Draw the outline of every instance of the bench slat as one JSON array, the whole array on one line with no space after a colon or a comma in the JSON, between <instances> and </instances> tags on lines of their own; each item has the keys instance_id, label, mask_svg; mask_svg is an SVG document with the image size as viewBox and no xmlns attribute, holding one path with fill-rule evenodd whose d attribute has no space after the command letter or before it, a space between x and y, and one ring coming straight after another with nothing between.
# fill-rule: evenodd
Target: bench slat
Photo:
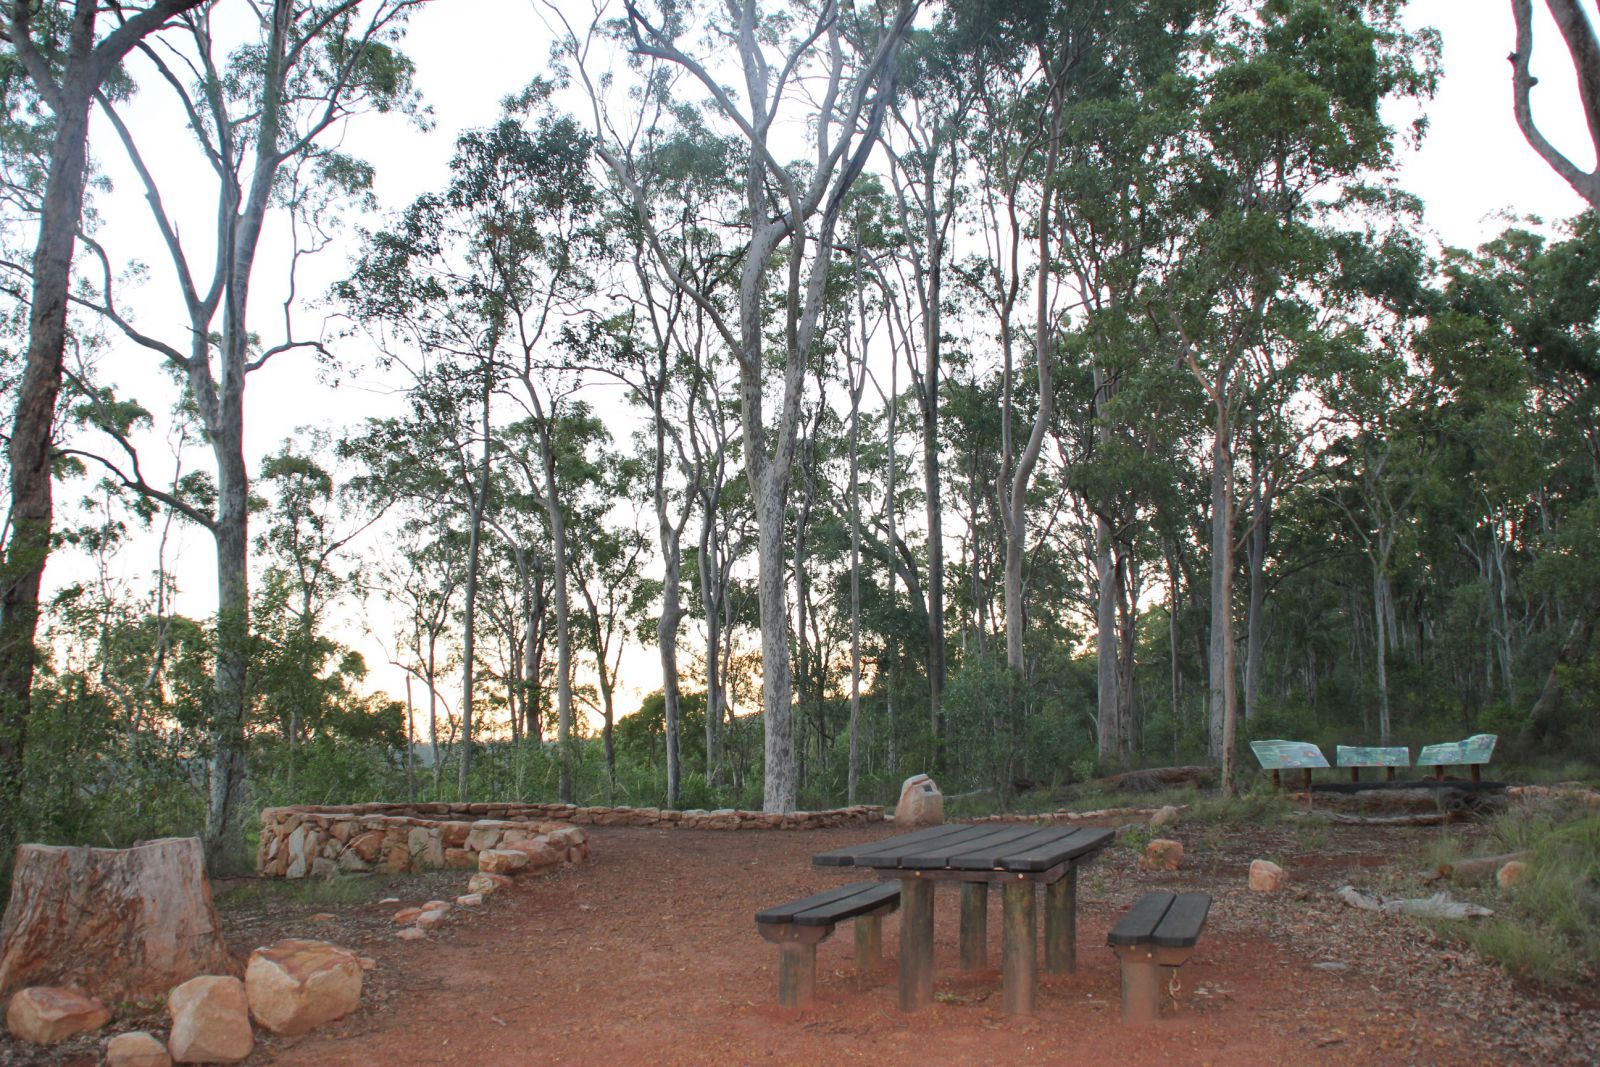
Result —
<instances>
[{"instance_id":1,"label":"bench slat","mask_svg":"<svg viewBox=\"0 0 1600 1067\"><path fill-rule=\"evenodd\" d=\"M1143 894L1114 926L1108 936L1108 943L1114 946L1146 943L1171 905L1176 895L1169 892L1158 891Z\"/></svg>"},{"instance_id":2,"label":"bench slat","mask_svg":"<svg viewBox=\"0 0 1600 1067\"><path fill-rule=\"evenodd\" d=\"M862 881L838 887L794 901L762 910L756 914L756 922L765 924L780 923L815 926L836 923L876 909L884 904L898 899L900 887L894 882Z\"/></svg>"},{"instance_id":3,"label":"bench slat","mask_svg":"<svg viewBox=\"0 0 1600 1067\"><path fill-rule=\"evenodd\" d=\"M1210 894L1191 892L1177 894L1160 923L1155 929L1151 939L1156 946L1166 948L1190 948L1196 944L1207 917L1211 901Z\"/></svg>"}]
</instances>

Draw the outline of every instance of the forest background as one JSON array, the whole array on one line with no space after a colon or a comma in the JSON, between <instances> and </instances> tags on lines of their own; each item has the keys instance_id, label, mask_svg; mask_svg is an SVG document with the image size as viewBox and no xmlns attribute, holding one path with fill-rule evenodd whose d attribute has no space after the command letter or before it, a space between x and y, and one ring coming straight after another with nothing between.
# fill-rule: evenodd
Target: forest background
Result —
<instances>
[{"instance_id":1,"label":"forest background","mask_svg":"<svg viewBox=\"0 0 1600 1067\"><path fill-rule=\"evenodd\" d=\"M163 0L138 10L80 2L6 5L3 247L8 483L0 741L0 838L102 844L201 831L215 863L241 862L256 809L273 803L486 798L783 809L890 800L908 772L1007 807L1124 766L1211 761L1232 786L1242 739L1409 744L1493 731L1521 762L1594 761L1600 463L1595 332L1600 245L1579 167L1548 169L1515 131L1511 65L1460 71L1427 17L1464 21L1456 6L1332 0L663 5L528 4L492 17L467 4ZM1532 22L1542 127L1564 145L1585 136L1563 41L1549 20ZM1442 182L1421 167L1442 76L1451 119L1477 154ZM1495 61L1516 43L1512 4L1497 10ZM90 145L81 195L69 183L74 135ZM40 401L54 314L58 394Z\"/></svg>"}]
</instances>

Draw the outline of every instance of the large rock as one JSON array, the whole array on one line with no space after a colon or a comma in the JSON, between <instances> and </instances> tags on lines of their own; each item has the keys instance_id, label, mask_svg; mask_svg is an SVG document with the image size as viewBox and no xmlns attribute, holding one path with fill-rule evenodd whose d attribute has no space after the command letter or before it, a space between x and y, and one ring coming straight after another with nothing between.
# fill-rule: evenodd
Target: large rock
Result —
<instances>
[{"instance_id":1,"label":"large rock","mask_svg":"<svg viewBox=\"0 0 1600 1067\"><path fill-rule=\"evenodd\" d=\"M6 1019L9 1032L19 1040L44 1045L62 1041L82 1033L98 1030L111 1020L111 1014L100 1001L72 989L38 986L23 989L13 995L8 1006Z\"/></svg>"},{"instance_id":2,"label":"large rock","mask_svg":"<svg viewBox=\"0 0 1600 1067\"><path fill-rule=\"evenodd\" d=\"M1287 882L1287 875L1281 867L1272 861L1258 859L1251 862L1249 873L1249 887L1252 891L1263 892L1276 892Z\"/></svg>"},{"instance_id":3,"label":"large rock","mask_svg":"<svg viewBox=\"0 0 1600 1067\"><path fill-rule=\"evenodd\" d=\"M938 787L927 774L918 774L904 781L894 817L896 826L900 828L914 828L939 825L944 822L943 797Z\"/></svg>"},{"instance_id":4,"label":"large rock","mask_svg":"<svg viewBox=\"0 0 1600 1067\"><path fill-rule=\"evenodd\" d=\"M1510 889L1523 883L1528 878L1529 868L1526 862L1519 860L1512 860L1501 866L1496 873L1496 880L1499 887L1503 889Z\"/></svg>"},{"instance_id":5,"label":"large rock","mask_svg":"<svg viewBox=\"0 0 1600 1067\"><path fill-rule=\"evenodd\" d=\"M1180 814L1179 809L1172 805L1165 805L1156 810L1149 819L1149 826L1154 829L1162 828L1174 824L1179 820Z\"/></svg>"},{"instance_id":6,"label":"large rock","mask_svg":"<svg viewBox=\"0 0 1600 1067\"><path fill-rule=\"evenodd\" d=\"M510 875L528 866L530 861L528 854L520 850L495 848L478 852L478 862L479 870L485 873Z\"/></svg>"},{"instance_id":7,"label":"large rock","mask_svg":"<svg viewBox=\"0 0 1600 1067\"><path fill-rule=\"evenodd\" d=\"M69 986L109 1001L155 997L196 974L238 973L223 941L198 838L156 840L127 850L25 844L18 849L10 899L0 930L0 995L21 986Z\"/></svg>"},{"instance_id":8,"label":"large rock","mask_svg":"<svg viewBox=\"0 0 1600 1067\"><path fill-rule=\"evenodd\" d=\"M201 976L190 980L172 990L167 1002L172 1022L167 1049L176 1063L233 1063L245 1059L252 1052L254 1041L244 983L237 978L220 976Z\"/></svg>"},{"instance_id":9,"label":"large rock","mask_svg":"<svg viewBox=\"0 0 1600 1067\"><path fill-rule=\"evenodd\" d=\"M1175 871L1181 866L1184 850L1181 842L1169 839L1155 839L1148 843L1141 858L1140 865L1147 870L1164 871Z\"/></svg>"},{"instance_id":10,"label":"large rock","mask_svg":"<svg viewBox=\"0 0 1600 1067\"><path fill-rule=\"evenodd\" d=\"M508 876L484 872L480 872L469 879L467 886L469 894L489 895L512 884L512 880Z\"/></svg>"},{"instance_id":11,"label":"large rock","mask_svg":"<svg viewBox=\"0 0 1600 1067\"><path fill-rule=\"evenodd\" d=\"M354 1011L359 1005L363 974L358 955L348 950L319 940L286 939L253 952L245 972L245 986L250 1013L260 1025L280 1035L298 1035Z\"/></svg>"},{"instance_id":12,"label":"large rock","mask_svg":"<svg viewBox=\"0 0 1600 1067\"><path fill-rule=\"evenodd\" d=\"M117 1035L108 1042L106 1048L106 1067L171 1067L172 1060L165 1045L147 1031L133 1031Z\"/></svg>"}]
</instances>

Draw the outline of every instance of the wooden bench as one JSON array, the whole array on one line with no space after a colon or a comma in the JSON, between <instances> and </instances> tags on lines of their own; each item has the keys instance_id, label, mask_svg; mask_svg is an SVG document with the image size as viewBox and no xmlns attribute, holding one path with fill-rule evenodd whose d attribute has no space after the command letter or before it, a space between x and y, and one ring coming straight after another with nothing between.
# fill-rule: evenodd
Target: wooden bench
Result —
<instances>
[{"instance_id":1,"label":"wooden bench","mask_svg":"<svg viewBox=\"0 0 1600 1067\"><path fill-rule=\"evenodd\" d=\"M1211 896L1205 893L1150 892L1140 897L1110 931L1107 943L1118 953L1121 963L1122 1022L1141 1023L1153 1021L1159 1017L1162 968L1175 968L1188 960L1197 943L1211 904Z\"/></svg>"},{"instance_id":2,"label":"wooden bench","mask_svg":"<svg viewBox=\"0 0 1600 1067\"><path fill-rule=\"evenodd\" d=\"M863 972L882 965L881 918L899 907L900 885L895 881L864 881L846 885L758 912L755 919L762 938L780 946L778 1004L787 1008L807 1008L814 1002L816 946L829 937L839 922L855 920L855 963Z\"/></svg>"}]
</instances>

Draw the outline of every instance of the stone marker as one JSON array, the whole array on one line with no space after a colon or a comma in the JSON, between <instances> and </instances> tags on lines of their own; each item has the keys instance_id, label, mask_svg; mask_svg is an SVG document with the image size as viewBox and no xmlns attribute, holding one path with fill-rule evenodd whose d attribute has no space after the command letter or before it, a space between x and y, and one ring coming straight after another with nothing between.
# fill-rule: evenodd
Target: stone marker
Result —
<instances>
[{"instance_id":1,"label":"stone marker","mask_svg":"<svg viewBox=\"0 0 1600 1067\"><path fill-rule=\"evenodd\" d=\"M944 822L943 797L938 787L928 775L921 774L905 779L895 811L894 820L897 828L915 828L940 825Z\"/></svg>"},{"instance_id":2,"label":"stone marker","mask_svg":"<svg viewBox=\"0 0 1600 1067\"><path fill-rule=\"evenodd\" d=\"M1500 867L1496 874L1497 883L1501 889L1508 889L1521 884L1525 881L1528 874L1528 866L1526 862L1519 860L1512 860Z\"/></svg>"},{"instance_id":3,"label":"stone marker","mask_svg":"<svg viewBox=\"0 0 1600 1067\"><path fill-rule=\"evenodd\" d=\"M20 990L10 998L6 1018L8 1031L20 1040L42 1045L56 1043L86 1032L97 1030L110 1021L111 1014L100 1001L75 990L57 987L36 986Z\"/></svg>"},{"instance_id":4,"label":"stone marker","mask_svg":"<svg viewBox=\"0 0 1600 1067\"><path fill-rule=\"evenodd\" d=\"M1251 862L1249 874L1249 887L1252 891L1263 892L1277 892L1287 880L1287 875L1280 866L1270 861L1258 859Z\"/></svg>"},{"instance_id":5,"label":"stone marker","mask_svg":"<svg viewBox=\"0 0 1600 1067\"><path fill-rule=\"evenodd\" d=\"M457 906L466 907L477 907L482 905L484 896L480 893L470 893L457 897L455 901Z\"/></svg>"},{"instance_id":6,"label":"stone marker","mask_svg":"<svg viewBox=\"0 0 1600 1067\"><path fill-rule=\"evenodd\" d=\"M260 1025L278 1034L296 1036L357 1009L362 987L362 968L358 957L351 951L322 941L287 939L253 952L245 973L245 987L251 1014Z\"/></svg>"},{"instance_id":7,"label":"stone marker","mask_svg":"<svg viewBox=\"0 0 1600 1067\"><path fill-rule=\"evenodd\" d=\"M1159 838L1148 842L1139 865L1147 870L1166 871L1175 871L1181 866L1184 851L1182 843L1175 840Z\"/></svg>"},{"instance_id":8,"label":"stone marker","mask_svg":"<svg viewBox=\"0 0 1600 1067\"><path fill-rule=\"evenodd\" d=\"M165 1045L147 1031L134 1031L115 1035L106 1045L106 1067L171 1067L173 1062Z\"/></svg>"},{"instance_id":9,"label":"stone marker","mask_svg":"<svg viewBox=\"0 0 1600 1067\"><path fill-rule=\"evenodd\" d=\"M232 1063L245 1059L253 1049L254 1041L244 983L237 978L217 976L200 976L192 979L173 989L167 1003L173 1021L168 1043L168 1050L175 1063Z\"/></svg>"},{"instance_id":10,"label":"stone marker","mask_svg":"<svg viewBox=\"0 0 1600 1067\"><path fill-rule=\"evenodd\" d=\"M443 925L446 920L449 909L445 908L425 909L418 918L416 926L424 930L431 930Z\"/></svg>"},{"instance_id":11,"label":"stone marker","mask_svg":"<svg viewBox=\"0 0 1600 1067\"><path fill-rule=\"evenodd\" d=\"M415 926L409 926L396 932L397 939L411 941L424 939L426 936L426 932Z\"/></svg>"},{"instance_id":12,"label":"stone marker","mask_svg":"<svg viewBox=\"0 0 1600 1067\"><path fill-rule=\"evenodd\" d=\"M423 910L421 907L407 907L395 913L392 920L397 924L402 925L409 925L415 923L420 916Z\"/></svg>"}]
</instances>

